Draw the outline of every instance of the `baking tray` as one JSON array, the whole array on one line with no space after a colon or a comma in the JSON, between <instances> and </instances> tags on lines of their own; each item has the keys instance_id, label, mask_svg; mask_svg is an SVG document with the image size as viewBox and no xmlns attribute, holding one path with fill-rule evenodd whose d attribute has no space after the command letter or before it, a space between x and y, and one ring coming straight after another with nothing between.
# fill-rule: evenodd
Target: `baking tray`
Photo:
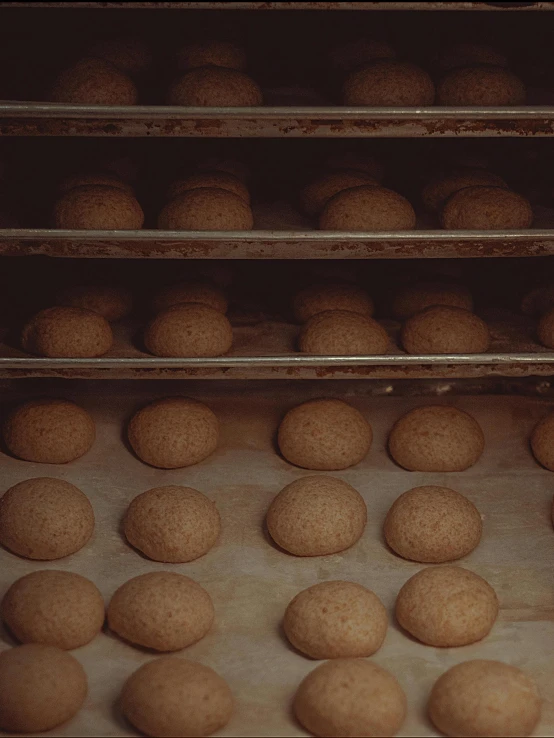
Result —
<instances>
[{"instance_id":1,"label":"baking tray","mask_svg":"<svg viewBox=\"0 0 554 738\"><path fill-rule=\"evenodd\" d=\"M432 402L452 404L473 414L483 428L487 444L482 459L467 472L446 474L407 473L395 465L385 452L386 435L397 418L412 407L430 402L428 397L370 397L368 383L313 384L309 383L194 385L172 385L171 392L191 395L209 404L221 420L221 440L217 451L203 463L183 470L163 471L145 466L132 455L121 440L122 426L135 407L168 393L167 384L83 383L52 387L42 381L40 394L60 395L80 403L97 421L97 441L84 458L66 466L32 464L1 455L3 490L24 479L47 475L62 478L80 487L89 496L97 517L93 540L74 556L54 562L30 562L0 549L0 596L19 577L39 569L59 569L81 573L96 583L107 601L117 587L131 577L151 571L172 570L190 576L204 586L213 598L216 612L215 627L203 640L177 655L210 665L229 682L237 703L236 714L219 736L304 736L289 710L298 682L318 664L290 649L279 628L284 609L295 594L318 581L341 579L357 581L377 592L391 616L385 643L373 660L396 675L408 696L408 716L399 736L437 736L425 716L425 703L434 681L453 664L475 658L498 659L525 669L538 683L544 698L543 718L535 735L550 736L554 733L554 665L548 645L554 638L554 591L552 585L554 541L551 518L552 474L535 464L526 442L533 426L552 406L552 398L475 396L432 398ZM411 487L426 484L448 485L471 498L485 519L481 546L458 563L484 577L496 589L501 605L499 617L490 635L480 643L456 649L434 649L418 643L401 632L393 617L394 600L402 584L423 566L397 558L385 547L380 529L392 500ZM306 399L321 396L340 396L361 410L373 425L374 441L368 457L354 468L335 473L360 491L368 507L368 526L359 544L339 555L299 559L276 550L264 533L263 519L270 502L284 485L312 473L288 465L274 450L274 433L285 410ZM214 549L201 559L184 565L166 565L148 561L124 543L119 530L122 516L132 497L152 487L173 484L190 485L214 499L222 516L223 534ZM122 720L115 703L126 677L156 654L136 649L105 631L84 647L72 652L87 671L90 691L82 710L71 722L49 734L63 736L131 736L137 733ZM10 400L27 398L28 383L7 394ZM1 633L0 650L13 645L9 636Z\"/></svg>"},{"instance_id":2,"label":"baking tray","mask_svg":"<svg viewBox=\"0 0 554 738\"><path fill-rule=\"evenodd\" d=\"M114 8L146 9L213 10L361 10L367 11L378 10L422 10L483 11L500 10L521 11L554 10L554 3L550 2L497 3L477 2L319 2L153 2L88 2L4 2L3 6L12 8L21 7L27 8L40 7L62 7L95 9Z\"/></svg>"}]
</instances>

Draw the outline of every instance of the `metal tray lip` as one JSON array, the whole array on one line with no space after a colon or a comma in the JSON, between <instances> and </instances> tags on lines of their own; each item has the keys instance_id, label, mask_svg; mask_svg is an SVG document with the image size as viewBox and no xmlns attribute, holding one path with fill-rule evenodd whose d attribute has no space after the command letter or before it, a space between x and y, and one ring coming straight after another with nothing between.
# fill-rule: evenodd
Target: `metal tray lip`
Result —
<instances>
[{"instance_id":1,"label":"metal tray lip","mask_svg":"<svg viewBox=\"0 0 554 738\"><path fill-rule=\"evenodd\" d=\"M223 10L264 10L268 11L291 10L322 10L403 11L415 10L440 11L533 11L543 11L554 10L554 2L536 2L529 6L519 7L502 7L483 2L367 2L242 2L238 1L222 2L86 2L6 2L2 5L9 8L35 8L42 7L57 8L62 7L90 9L102 9L106 8L119 9L125 8L136 9Z\"/></svg>"}]
</instances>

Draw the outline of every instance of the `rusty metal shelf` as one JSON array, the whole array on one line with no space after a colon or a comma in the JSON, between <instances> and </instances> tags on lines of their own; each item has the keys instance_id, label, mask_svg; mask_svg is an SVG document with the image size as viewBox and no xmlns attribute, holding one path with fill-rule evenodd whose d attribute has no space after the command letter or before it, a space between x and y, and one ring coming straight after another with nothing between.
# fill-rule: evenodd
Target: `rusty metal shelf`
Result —
<instances>
[{"instance_id":1,"label":"rusty metal shelf","mask_svg":"<svg viewBox=\"0 0 554 738\"><path fill-rule=\"evenodd\" d=\"M292 10L331 11L335 10L390 11L411 11L415 10L442 11L541 11L554 9L554 2L516 3L457 2L256 2L3 2L3 6L9 8L43 8L126 9L223 10L254 10L259 11Z\"/></svg>"}]
</instances>

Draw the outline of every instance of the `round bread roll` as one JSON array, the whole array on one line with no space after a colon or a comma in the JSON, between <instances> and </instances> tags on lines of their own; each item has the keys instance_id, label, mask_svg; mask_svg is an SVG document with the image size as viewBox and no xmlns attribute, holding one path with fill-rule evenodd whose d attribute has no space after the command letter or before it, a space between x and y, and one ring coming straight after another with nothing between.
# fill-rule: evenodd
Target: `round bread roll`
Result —
<instances>
[{"instance_id":1,"label":"round bread roll","mask_svg":"<svg viewBox=\"0 0 554 738\"><path fill-rule=\"evenodd\" d=\"M521 302L521 310L524 315L535 317L543 315L554 308L554 285L548 284L531 289L524 297Z\"/></svg>"},{"instance_id":2,"label":"round bread roll","mask_svg":"<svg viewBox=\"0 0 554 738\"><path fill-rule=\"evenodd\" d=\"M233 340L233 331L230 323L224 314L206 305L191 303L175 305L157 314L145 329L144 342L147 350L156 356L169 357L214 357L224 355L231 349Z\"/></svg>"},{"instance_id":3,"label":"round bread roll","mask_svg":"<svg viewBox=\"0 0 554 738\"><path fill-rule=\"evenodd\" d=\"M214 620L214 610L212 601L206 590L193 580L183 575L173 572L158 571L140 575L131 579L118 588L112 597L108 607L107 616L110 629L130 643L159 651L176 651L187 647L201 640L211 628Z\"/></svg>"},{"instance_id":4,"label":"round bread roll","mask_svg":"<svg viewBox=\"0 0 554 738\"><path fill-rule=\"evenodd\" d=\"M0 499L0 543L15 554L27 558L37 560L52 560L62 558L80 550L91 538L94 528L94 512L88 499L81 490L66 481L50 478L36 478L21 482L10 488Z\"/></svg>"},{"instance_id":5,"label":"round bread roll","mask_svg":"<svg viewBox=\"0 0 554 738\"><path fill-rule=\"evenodd\" d=\"M533 220L533 212L529 201L522 196L509 190L493 186L473 186L462 189L455 193L446 201L441 214L441 221L444 228L448 230L508 230L529 228Z\"/></svg>"},{"instance_id":6,"label":"round bread roll","mask_svg":"<svg viewBox=\"0 0 554 738\"><path fill-rule=\"evenodd\" d=\"M0 728L6 732L27 733L36 733L48 731L66 722L76 715L82 706L87 694L88 688L86 675L82 666L71 654L52 646L39 644L28 644L2 651L0 655L0 682L2 686L0 693Z\"/></svg>"},{"instance_id":7,"label":"round bread roll","mask_svg":"<svg viewBox=\"0 0 554 738\"><path fill-rule=\"evenodd\" d=\"M124 190L133 197L134 195L134 190L132 186L123 180L117 175L112 172L91 172L79 173L71 175L62 180L58 188L60 193L64 194L77 187L92 185L102 185Z\"/></svg>"},{"instance_id":8,"label":"round bread roll","mask_svg":"<svg viewBox=\"0 0 554 738\"><path fill-rule=\"evenodd\" d=\"M177 66L180 72L202 67L213 66L242 71L246 70L247 62L246 54L243 48L233 42L217 40L191 42L181 48L177 54Z\"/></svg>"},{"instance_id":9,"label":"round bread roll","mask_svg":"<svg viewBox=\"0 0 554 738\"><path fill-rule=\"evenodd\" d=\"M394 297L392 304L392 314L399 320L405 320L429 307L440 305L456 307L469 311L473 311L473 301L471 293L465 286L447 282L423 282L401 288Z\"/></svg>"},{"instance_id":10,"label":"round bread roll","mask_svg":"<svg viewBox=\"0 0 554 738\"><path fill-rule=\"evenodd\" d=\"M371 317L374 311L374 305L372 300L365 290L358 286L347 282L338 282L331 281L312 284L297 293L293 301L293 309L296 320L300 323L304 323L317 314L329 311L347 311Z\"/></svg>"},{"instance_id":11,"label":"round bread roll","mask_svg":"<svg viewBox=\"0 0 554 738\"><path fill-rule=\"evenodd\" d=\"M319 215L330 198L343 190L366 184L378 185L378 181L367 173L353 170L336 170L328 173L304 187L300 195L301 203L304 210L308 215L312 216Z\"/></svg>"},{"instance_id":12,"label":"round bread roll","mask_svg":"<svg viewBox=\"0 0 554 738\"><path fill-rule=\"evenodd\" d=\"M255 107L263 105L263 97L261 89L253 79L241 71L217 66L206 66L190 70L172 85L168 94L168 103L175 106L210 107Z\"/></svg>"},{"instance_id":13,"label":"round bread roll","mask_svg":"<svg viewBox=\"0 0 554 738\"><path fill-rule=\"evenodd\" d=\"M188 280L169 285L163 288L156 294L152 300L152 308L156 314L173 306L186 303L196 303L205 305L224 314L227 312L228 305L228 301L224 291L209 280Z\"/></svg>"},{"instance_id":14,"label":"round bread roll","mask_svg":"<svg viewBox=\"0 0 554 738\"><path fill-rule=\"evenodd\" d=\"M76 187L64 193L56 203L54 210L54 219L55 227L59 229L78 230L138 230L142 228L144 221L144 215L141 207L133 195L121 188L99 184L95 185L90 184Z\"/></svg>"},{"instance_id":15,"label":"round bread roll","mask_svg":"<svg viewBox=\"0 0 554 738\"><path fill-rule=\"evenodd\" d=\"M91 52L92 56L101 58L112 64L121 71L132 75L144 72L152 66L152 54L148 46L143 39L133 37L119 38L105 39L98 42L92 47Z\"/></svg>"},{"instance_id":16,"label":"round bread roll","mask_svg":"<svg viewBox=\"0 0 554 738\"><path fill-rule=\"evenodd\" d=\"M246 203L250 204L250 193L243 181L234 175L226 172L216 171L210 172L199 172L173 182L168 191L167 196L170 200L183 194L191 190L202 188L214 188L229 191L242 198Z\"/></svg>"},{"instance_id":17,"label":"round bread roll","mask_svg":"<svg viewBox=\"0 0 554 738\"><path fill-rule=\"evenodd\" d=\"M391 59L396 57L396 53L389 43L383 40L363 38L348 41L337 46L330 51L329 56L332 68L342 72L349 72L376 59Z\"/></svg>"},{"instance_id":18,"label":"round bread roll","mask_svg":"<svg viewBox=\"0 0 554 738\"><path fill-rule=\"evenodd\" d=\"M169 397L152 402L134 414L128 426L128 440L136 455L144 462L154 467L166 469L181 468L196 464L208 457L217 447L219 432L219 423L214 413L204 403L185 397Z\"/></svg>"},{"instance_id":19,"label":"round bread roll","mask_svg":"<svg viewBox=\"0 0 554 738\"><path fill-rule=\"evenodd\" d=\"M408 354L465 354L484 353L488 351L491 341L490 333L486 323L480 318L469 311L456 307L438 305L429 307L408 319L402 328L401 335L401 342Z\"/></svg>"},{"instance_id":20,"label":"round bread roll","mask_svg":"<svg viewBox=\"0 0 554 738\"><path fill-rule=\"evenodd\" d=\"M428 705L429 717L440 732L448 736L531 736L541 716L541 697L537 686L530 676L516 667L496 661L484 660L472 660L455 665L442 675L433 686Z\"/></svg>"},{"instance_id":21,"label":"round bread roll","mask_svg":"<svg viewBox=\"0 0 554 738\"><path fill-rule=\"evenodd\" d=\"M389 336L383 327L370 317L353 312L341 310L333 310L319 313L310 318L303 328L299 338L299 347L301 352L322 355L381 355L387 353L389 346Z\"/></svg>"},{"instance_id":22,"label":"round bread roll","mask_svg":"<svg viewBox=\"0 0 554 738\"><path fill-rule=\"evenodd\" d=\"M340 659L327 662L316 667L301 683L294 698L293 711L303 727L315 736L334 736L338 738L352 736L394 736L400 729L406 717L407 705L406 695L396 679L391 673L369 661L361 659Z\"/></svg>"},{"instance_id":23,"label":"round bread roll","mask_svg":"<svg viewBox=\"0 0 554 738\"><path fill-rule=\"evenodd\" d=\"M80 308L96 313L109 322L117 322L130 315L133 308L133 299L130 290L123 287L100 284L92 284L90 285L77 285L64 289L59 293L56 301L58 305L76 308Z\"/></svg>"},{"instance_id":24,"label":"round bread roll","mask_svg":"<svg viewBox=\"0 0 554 738\"><path fill-rule=\"evenodd\" d=\"M476 548L480 541L482 532L482 521L478 510L466 497L449 488L437 486L421 486L409 490L397 498L389 510L384 525L384 536L390 548L403 558L423 563L443 563L455 560L467 555Z\"/></svg>"},{"instance_id":25,"label":"round bread roll","mask_svg":"<svg viewBox=\"0 0 554 738\"><path fill-rule=\"evenodd\" d=\"M524 105L526 100L526 90L522 81L512 72L499 66L480 64L455 69L447 74L439 84L437 88L437 105L466 107L471 106L514 106Z\"/></svg>"},{"instance_id":26,"label":"round bread roll","mask_svg":"<svg viewBox=\"0 0 554 738\"><path fill-rule=\"evenodd\" d=\"M289 410L281 422L278 431L278 444L282 455L290 463L306 469L328 471L345 469L362 461L369 451L373 436L371 427L359 411L341 400L335 399L315 399L303 403Z\"/></svg>"},{"instance_id":27,"label":"round bread roll","mask_svg":"<svg viewBox=\"0 0 554 738\"><path fill-rule=\"evenodd\" d=\"M8 590L1 603L1 616L13 635L22 643L40 643L54 646L66 650L77 648L90 642L101 630L105 615L104 601L100 592L92 582L81 575L64 571L44 570L31 573L17 580Z\"/></svg>"},{"instance_id":28,"label":"round bread roll","mask_svg":"<svg viewBox=\"0 0 554 738\"><path fill-rule=\"evenodd\" d=\"M208 736L225 726L232 716L234 709L233 696L225 680L210 668L202 664L175 657L162 657L146 663L131 675L124 685L120 699L121 710L127 719L143 734L158 738L170 738L174 736Z\"/></svg>"},{"instance_id":29,"label":"round bread roll","mask_svg":"<svg viewBox=\"0 0 554 738\"><path fill-rule=\"evenodd\" d=\"M536 460L547 469L554 471L554 413L550 413L540 421L533 430L530 439L531 449Z\"/></svg>"},{"instance_id":30,"label":"round bread roll","mask_svg":"<svg viewBox=\"0 0 554 738\"><path fill-rule=\"evenodd\" d=\"M451 46L442 53L439 59L439 68L444 72L463 67L482 64L490 65L507 68L509 66L507 58L503 53L491 46L483 44L471 43L459 43Z\"/></svg>"},{"instance_id":31,"label":"round bread roll","mask_svg":"<svg viewBox=\"0 0 554 738\"><path fill-rule=\"evenodd\" d=\"M422 199L423 203L427 209L435 212L439 211L450 196L462 189L474 186L494 186L508 189L506 182L499 176L484 169L466 167L455 170L449 174L436 177L427 184L422 193Z\"/></svg>"},{"instance_id":32,"label":"round bread roll","mask_svg":"<svg viewBox=\"0 0 554 738\"><path fill-rule=\"evenodd\" d=\"M463 471L475 464L482 455L485 443L483 433L477 421L469 414L454 407L443 405L429 405L415 408L404 415L396 422L390 433L388 443L389 452L396 463L409 471L442 472Z\"/></svg>"},{"instance_id":33,"label":"round bread roll","mask_svg":"<svg viewBox=\"0 0 554 738\"><path fill-rule=\"evenodd\" d=\"M402 587L397 597L395 611L398 623L416 639L427 645L446 648L468 645L481 640L490 632L498 615L499 605L495 591L484 579L472 572L457 566L427 567L411 577Z\"/></svg>"},{"instance_id":34,"label":"round bread roll","mask_svg":"<svg viewBox=\"0 0 554 738\"><path fill-rule=\"evenodd\" d=\"M428 106L433 104L435 93L434 85L430 76L422 69L416 65L409 62L387 59L380 59L372 62L352 72L345 81L343 88L343 104L354 106L395 107Z\"/></svg>"},{"instance_id":35,"label":"round bread roll","mask_svg":"<svg viewBox=\"0 0 554 738\"><path fill-rule=\"evenodd\" d=\"M31 318L22 329L21 344L24 351L41 356L55 358L90 358L102 356L112 348L113 336L109 323L102 315L84 308L59 306L44 309Z\"/></svg>"},{"instance_id":36,"label":"round bread roll","mask_svg":"<svg viewBox=\"0 0 554 738\"><path fill-rule=\"evenodd\" d=\"M389 189L378 186L368 185L362 185L341 191L328 200L320 216L319 224L320 230L363 231L375 232L380 231L395 231L412 230L416 224L416 216L413 208L406 198Z\"/></svg>"},{"instance_id":37,"label":"round bread roll","mask_svg":"<svg viewBox=\"0 0 554 738\"><path fill-rule=\"evenodd\" d=\"M324 162L324 168L331 171L342 170L340 171L348 170L365 172L380 183L384 176L384 167L381 161L371 154L357 150L352 150L330 155Z\"/></svg>"},{"instance_id":38,"label":"round bread roll","mask_svg":"<svg viewBox=\"0 0 554 738\"><path fill-rule=\"evenodd\" d=\"M345 482L336 478L319 475L300 478L286 486L273 500L266 516L268 530L273 540L284 550L297 556L322 556L340 552L354 545L362 536L367 520L367 510L364 500L356 490Z\"/></svg>"},{"instance_id":39,"label":"round bread roll","mask_svg":"<svg viewBox=\"0 0 554 738\"><path fill-rule=\"evenodd\" d=\"M94 105L112 105L131 106L137 104L138 94L136 86L128 76L120 71L112 64L104 60L93 58L85 58L61 73L55 83L52 93L52 100L57 103L64 103Z\"/></svg>"},{"instance_id":40,"label":"round bread roll","mask_svg":"<svg viewBox=\"0 0 554 738\"><path fill-rule=\"evenodd\" d=\"M46 398L25 402L10 413L4 423L2 431L4 442L13 455L23 460L41 463L62 464L78 459L92 447L95 439L95 424L89 414L75 403L64 400Z\"/></svg>"},{"instance_id":41,"label":"round bread roll","mask_svg":"<svg viewBox=\"0 0 554 738\"><path fill-rule=\"evenodd\" d=\"M314 659L353 658L371 656L380 648L385 638L388 625L387 611L378 597L371 591L357 583L344 581L331 581L320 583L303 590L289 604L284 615L283 626L286 636L295 648Z\"/></svg>"},{"instance_id":42,"label":"round bread roll","mask_svg":"<svg viewBox=\"0 0 554 738\"><path fill-rule=\"evenodd\" d=\"M537 330L537 335L540 342L543 346L550 348L554 348L554 308L552 308L541 317L538 323Z\"/></svg>"},{"instance_id":43,"label":"round bread roll","mask_svg":"<svg viewBox=\"0 0 554 738\"><path fill-rule=\"evenodd\" d=\"M158 220L158 227L163 230L236 231L245 231L252 230L254 223L252 212L247 202L236 194L224 189L206 187L191 190L170 200L161 211Z\"/></svg>"},{"instance_id":44,"label":"round bread roll","mask_svg":"<svg viewBox=\"0 0 554 738\"><path fill-rule=\"evenodd\" d=\"M129 543L151 559L162 562L175 563L185 563L196 559L206 554L214 545L220 533L221 525L219 513L214 503L203 494L189 487L177 486L167 486L148 490L134 498L127 510L123 525L125 535Z\"/></svg>"},{"instance_id":45,"label":"round bread roll","mask_svg":"<svg viewBox=\"0 0 554 738\"><path fill-rule=\"evenodd\" d=\"M213 171L225 172L233 175L245 183L249 180L251 173L250 169L246 163L238 159L218 156L212 156L199 160L196 167L198 172L215 172Z\"/></svg>"}]
</instances>

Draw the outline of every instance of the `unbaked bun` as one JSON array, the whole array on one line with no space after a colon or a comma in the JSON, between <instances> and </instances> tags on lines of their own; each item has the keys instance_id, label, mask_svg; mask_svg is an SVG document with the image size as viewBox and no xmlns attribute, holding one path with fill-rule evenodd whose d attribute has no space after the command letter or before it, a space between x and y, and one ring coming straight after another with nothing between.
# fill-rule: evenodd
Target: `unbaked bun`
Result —
<instances>
[{"instance_id":1,"label":"unbaked bun","mask_svg":"<svg viewBox=\"0 0 554 738\"><path fill-rule=\"evenodd\" d=\"M320 355L381 355L386 353L390 343L388 334L382 326L370 317L353 312L338 310L320 312L314 316L304 325L299 338L299 348L301 352Z\"/></svg>"},{"instance_id":2,"label":"unbaked bun","mask_svg":"<svg viewBox=\"0 0 554 738\"><path fill-rule=\"evenodd\" d=\"M169 105L200 107L257 107L263 105L263 97L261 89L253 79L241 71L215 66L204 66L188 72L171 86L168 95L168 101Z\"/></svg>"},{"instance_id":3,"label":"unbaked bun","mask_svg":"<svg viewBox=\"0 0 554 738\"><path fill-rule=\"evenodd\" d=\"M190 42L180 49L177 54L177 66L180 71L186 71L200 67L213 66L242 71L246 69L247 63L246 54L243 48L233 42L216 40Z\"/></svg>"},{"instance_id":4,"label":"unbaked bun","mask_svg":"<svg viewBox=\"0 0 554 738\"><path fill-rule=\"evenodd\" d=\"M92 56L101 58L109 62L121 71L132 75L144 72L152 66L152 54L148 46L142 39L135 37L128 37L126 38L119 38L105 39L98 42L92 47L91 52Z\"/></svg>"},{"instance_id":5,"label":"unbaked bun","mask_svg":"<svg viewBox=\"0 0 554 738\"><path fill-rule=\"evenodd\" d=\"M145 329L144 341L147 351L156 356L167 357L213 357L225 355L231 348L233 340L233 331L230 323L224 314L206 305L190 303L175 305L157 314Z\"/></svg>"},{"instance_id":6,"label":"unbaked bun","mask_svg":"<svg viewBox=\"0 0 554 738\"><path fill-rule=\"evenodd\" d=\"M334 154L332 154L324 160L323 166L325 170L335 171L340 170L351 170L364 172L381 183L384 176L385 170L383 163L373 155L364 151L356 150L348 150Z\"/></svg>"},{"instance_id":7,"label":"unbaked bun","mask_svg":"<svg viewBox=\"0 0 554 738\"><path fill-rule=\"evenodd\" d=\"M361 231L375 232L412 230L416 224L416 216L413 208L406 198L389 189L378 186L362 185L341 191L328 200L320 216L319 223L320 230Z\"/></svg>"},{"instance_id":8,"label":"unbaked bun","mask_svg":"<svg viewBox=\"0 0 554 738\"><path fill-rule=\"evenodd\" d=\"M95 312L109 322L117 322L130 315L133 308L133 299L130 290L120 286L114 286L102 284L91 284L89 285L77 285L66 288L59 293L56 299L58 305L85 309Z\"/></svg>"},{"instance_id":9,"label":"unbaked bun","mask_svg":"<svg viewBox=\"0 0 554 738\"><path fill-rule=\"evenodd\" d=\"M61 73L55 83L52 93L52 100L57 103L66 103L92 105L131 106L137 104L138 94L136 86L130 78L108 62L97 58L85 58Z\"/></svg>"},{"instance_id":10,"label":"unbaked bun","mask_svg":"<svg viewBox=\"0 0 554 738\"><path fill-rule=\"evenodd\" d=\"M134 190L132 186L117 175L111 172L92 171L70 175L61 181L58 188L60 193L63 194L77 187L92 185L101 185L118 188L127 192L131 195L134 195Z\"/></svg>"},{"instance_id":11,"label":"unbaked bun","mask_svg":"<svg viewBox=\"0 0 554 738\"><path fill-rule=\"evenodd\" d=\"M165 206L158 217L158 227L163 230L236 231L247 231L252 230L254 224L252 212L247 202L236 194L224 189L206 187L191 190L170 200Z\"/></svg>"},{"instance_id":12,"label":"unbaked bun","mask_svg":"<svg viewBox=\"0 0 554 738\"><path fill-rule=\"evenodd\" d=\"M437 105L462 107L475 106L517 106L524 105L526 100L526 91L523 83L513 72L498 66L482 64L455 69L448 73L437 87Z\"/></svg>"},{"instance_id":13,"label":"unbaked bun","mask_svg":"<svg viewBox=\"0 0 554 738\"><path fill-rule=\"evenodd\" d=\"M367 173L353 170L337 170L324 175L304 187L300 194L300 198L303 209L309 216L319 215L330 198L343 190L366 184L378 185L378 181Z\"/></svg>"},{"instance_id":14,"label":"unbaked bun","mask_svg":"<svg viewBox=\"0 0 554 738\"><path fill-rule=\"evenodd\" d=\"M54 212L54 223L56 228L71 230L138 230L142 228L144 221L144 215L141 207L133 195L121 188L96 184L78 186L68 191L59 198L55 205Z\"/></svg>"},{"instance_id":15,"label":"unbaked bun","mask_svg":"<svg viewBox=\"0 0 554 738\"><path fill-rule=\"evenodd\" d=\"M300 290L293 299L293 310L296 320L300 323L304 323L317 314L329 311L347 311L371 317L374 311L374 305L371 298L364 289L352 283L335 281L324 281L312 284Z\"/></svg>"},{"instance_id":16,"label":"unbaked bun","mask_svg":"<svg viewBox=\"0 0 554 738\"><path fill-rule=\"evenodd\" d=\"M530 439L531 448L536 460L543 466L549 470L554 471L554 413L550 413L540 421L533 430Z\"/></svg>"},{"instance_id":17,"label":"unbaked bun","mask_svg":"<svg viewBox=\"0 0 554 738\"><path fill-rule=\"evenodd\" d=\"M445 306L431 306L409 318L401 329L401 342L408 354L470 354L487 352L490 346L491 338L487 324L480 318L469 311L457 307Z\"/></svg>"},{"instance_id":18,"label":"unbaked bun","mask_svg":"<svg viewBox=\"0 0 554 738\"><path fill-rule=\"evenodd\" d=\"M59 306L44 309L31 318L24 326L21 337L21 344L24 351L41 356L53 358L92 358L102 356L112 348L113 336L109 323L102 315L84 308Z\"/></svg>"},{"instance_id":19,"label":"unbaked bun","mask_svg":"<svg viewBox=\"0 0 554 738\"><path fill-rule=\"evenodd\" d=\"M509 66L508 61L505 55L497 49L489 45L465 42L452 45L442 52L439 59L438 65L441 70L445 72L462 67L466 67L474 65L484 64L507 68Z\"/></svg>"},{"instance_id":20,"label":"unbaked bun","mask_svg":"<svg viewBox=\"0 0 554 738\"><path fill-rule=\"evenodd\" d=\"M434 104L435 90L432 78L422 69L413 63L388 59L380 59L372 62L352 72L345 81L342 92L344 104L353 106L396 107L428 106Z\"/></svg>"},{"instance_id":21,"label":"unbaked bun","mask_svg":"<svg viewBox=\"0 0 554 738\"><path fill-rule=\"evenodd\" d=\"M524 296L521 302L521 310L524 315L535 317L542 316L554 308L554 285L550 284L546 284L532 289Z\"/></svg>"},{"instance_id":22,"label":"unbaked bun","mask_svg":"<svg viewBox=\"0 0 554 738\"><path fill-rule=\"evenodd\" d=\"M431 281L418 283L401 288L396 292L391 306L393 316L399 320L405 320L429 307L440 305L456 307L470 311L473 311L473 301L471 293L465 286L450 282Z\"/></svg>"},{"instance_id":23,"label":"unbaked bun","mask_svg":"<svg viewBox=\"0 0 554 738\"><path fill-rule=\"evenodd\" d=\"M440 175L431 180L422 191L422 202L428 210L436 212L440 210L449 197L459 190L473 186L494 186L508 189L506 182L499 176L484 169L467 167L457 169L446 175Z\"/></svg>"},{"instance_id":24,"label":"unbaked bun","mask_svg":"<svg viewBox=\"0 0 554 738\"><path fill-rule=\"evenodd\" d=\"M227 190L242 198L246 203L250 204L250 193L243 181L234 175L226 172L216 171L210 172L198 172L187 177L177 180L169 187L167 195L169 200L179 196L191 190L202 188L213 188Z\"/></svg>"},{"instance_id":25,"label":"unbaked bun","mask_svg":"<svg viewBox=\"0 0 554 738\"><path fill-rule=\"evenodd\" d=\"M227 312L228 302L226 295L222 289L209 280L198 279L183 281L168 285L157 292L152 300L152 309L156 313L176 305L187 303L196 303L205 305L224 314Z\"/></svg>"},{"instance_id":26,"label":"unbaked bun","mask_svg":"<svg viewBox=\"0 0 554 738\"><path fill-rule=\"evenodd\" d=\"M521 195L501 187L489 186L472 186L460 190L452 195L444 205L441 216L441 221L444 228L448 230L505 230L530 228L533 220L533 213L529 201Z\"/></svg>"},{"instance_id":27,"label":"unbaked bun","mask_svg":"<svg viewBox=\"0 0 554 738\"><path fill-rule=\"evenodd\" d=\"M391 59L396 57L396 53L389 43L383 40L360 38L359 39L351 40L334 47L329 54L330 63L333 68L342 72L349 72L376 59Z\"/></svg>"},{"instance_id":28,"label":"unbaked bun","mask_svg":"<svg viewBox=\"0 0 554 738\"><path fill-rule=\"evenodd\" d=\"M537 335L539 340L542 345L548 348L554 348L554 308L550 308L539 320L537 328Z\"/></svg>"},{"instance_id":29,"label":"unbaked bun","mask_svg":"<svg viewBox=\"0 0 554 738\"><path fill-rule=\"evenodd\" d=\"M245 183L250 179L251 175L250 167L243 161L239 159L216 155L204 158L198 161L196 167L197 171L209 173L214 171L225 172L233 175Z\"/></svg>"}]
</instances>

